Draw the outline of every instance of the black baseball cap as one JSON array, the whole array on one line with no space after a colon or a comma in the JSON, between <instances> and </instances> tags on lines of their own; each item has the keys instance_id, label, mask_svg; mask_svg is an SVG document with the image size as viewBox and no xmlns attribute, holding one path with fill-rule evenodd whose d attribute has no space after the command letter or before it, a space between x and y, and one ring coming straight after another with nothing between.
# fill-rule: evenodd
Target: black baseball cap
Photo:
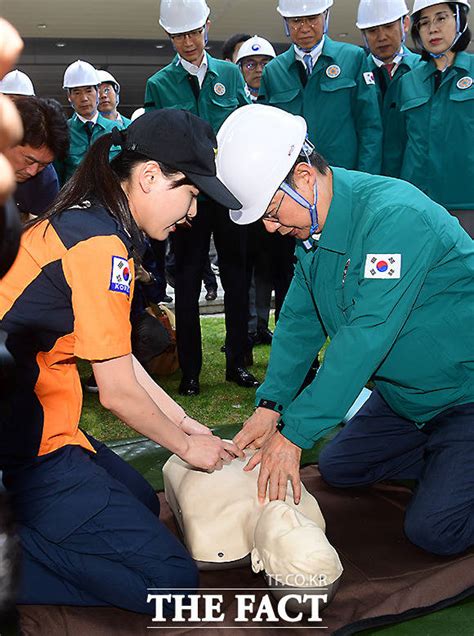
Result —
<instances>
[{"instance_id":1,"label":"black baseball cap","mask_svg":"<svg viewBox=\"0 0 474 636\"><path fill-rule=\"evenodd\" d=\"M126 130L113 129L113 141L124 148L138 152L184 174L201 192L226 208L237 210L243 206L216 176L216 168L217 140L212 128L208 122L185 110L167 108L147 112L134 121Z\"/></svg>"}]
</instances>

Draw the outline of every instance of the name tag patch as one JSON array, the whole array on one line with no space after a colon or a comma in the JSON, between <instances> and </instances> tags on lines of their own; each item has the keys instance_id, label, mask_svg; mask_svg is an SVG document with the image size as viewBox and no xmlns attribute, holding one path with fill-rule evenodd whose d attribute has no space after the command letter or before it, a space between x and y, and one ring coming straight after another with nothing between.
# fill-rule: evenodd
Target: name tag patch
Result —
<instances>
[{"instance_id":1,"label":"name tag patch","mask_svg":"<svg viewBox=\"0 0 474 636\"><path fill-rule=\"evenodd\" d=\"M128 261L124 257L114 256L112 258L112 266L109 290L111 291L123 293L130 297L131 279L131 273Z\"/></svg>"},{"instance_id":2,"label":"name tag patch","mask_svg":"<svg viewBox=\"0 0 474 636\"><path fill-rule=\"evenodd\" d=\"M375 78L373 72L365 72L363 75L365 81L367 85L375 85Z\"/></svg>"},{"instance_id":3,"label":"name tag patch","mask_svg":"<svg viewBox=\"0 0 474 636\"><path fill-rule=\"evenodd\" d=\"M367 279L399 279L401 276L401 254L368 254L366 258L364 276Z\"/></svg>"}]
</instances>

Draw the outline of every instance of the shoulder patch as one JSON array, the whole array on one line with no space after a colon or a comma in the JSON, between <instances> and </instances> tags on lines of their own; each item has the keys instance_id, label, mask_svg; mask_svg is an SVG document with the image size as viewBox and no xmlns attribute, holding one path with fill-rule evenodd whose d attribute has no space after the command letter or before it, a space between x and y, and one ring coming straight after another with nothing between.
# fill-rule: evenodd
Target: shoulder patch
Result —
<instances>
[{"instance_id":1,"label":"shoulder patch","mask_svg":"<svg viewBox=\"0 0 474 636\"><path fill-rule=\"evenodd\" d=\"M131 280L131 273L127 259L119 256L112 256L112 264L109 291L124 293L125 295L130 296Z\"/></svg>"},{"instance_id":2,"label":"shoulder patch","mask_svg":"<svg viewBox=\"0 0 474 636\"><path fill-rule=\"evenodd\" d=\"M364 274L364 279L400 279L401 275L401 254L367 254L366 258Z\"/></svg>"},{"instance_id":3,"label":"shoulder patch","mask_svg":"<svg viewBox=\"0 0 474 636\"><path fill-rule=\"evenodd\" d=\"M363 75L365 82L368 85L374 85L376 84L374 74L373 72L364 72Z\"/></svg>"}]
</instances>

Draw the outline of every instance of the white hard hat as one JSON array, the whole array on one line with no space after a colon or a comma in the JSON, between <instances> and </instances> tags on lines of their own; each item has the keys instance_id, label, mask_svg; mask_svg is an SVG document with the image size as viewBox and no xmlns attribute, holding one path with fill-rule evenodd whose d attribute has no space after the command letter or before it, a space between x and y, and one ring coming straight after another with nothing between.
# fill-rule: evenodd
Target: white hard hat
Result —
<instances>
[{"instance_id":1,"label":"white hard hat","mask_svg":"<svg viewBox=\"0 0 474 636\"><path fill-rule=\"evenodd\" d=\"M412 12L412 15L423 9L440 4L445 4L437 0L415 0ZM466 6L469 11L470 8L470 4L469 0L454 0L454 3Z\"/></svg>"},{"instance_id":2,"label":"white hard hat","mask_svg":"<svg viewBox=\"0 0 474 636\"><path fill-rule=\"evenodd\" d=\"M261 55L275 58L276 54L275 49L269 41L256 35L243 43L239 50L237 57L235 61L236 63L240 62L243 58L256 55Z\"/></svg>"},{"instance_id":3,"label":"white hard hat","mask_svg":"<svg viewBox=\"0 0 474 636\"><path fill-rule=\"evenodd\" d=\"M217 134L218 150L216 161L218 177L242 204L242 209L238 211L231 210L230 215L232 220L239 225L245 225L256 221L263 215L275 193L294 165L305 141L307 130L306 122L302 117L293 115L274 107L256 104L242 107L233 112L226 120Z\"/></svg>"},{"instance_id":4,"label":"white hard hat","mask_svg":"<svg viewBox=\"0 0 474 636\"><path fill-rule=\"evenodd\" d=\"M107 71L103 70L97 70L97 73L99 77L100 83L109 83L113 84L116 91L118 94L120 91L120 85L116 79L114 78L112 74Z\"/></svg>"},{"instance_id":5,"label":"white hard hat","mask_svg":"<svg viewBox=\"0 0 474 636\"><path fill-rule=\"evenodd\" d=\"M204 0L161 0L159 23L167 33L172 34L185 33L199 28L204 26L210 14L210 9Z\"/></svg>"},{"instance_id":6,"label":"white hard hat","mask_svg":"<svg viewBox=\"0 0 474 636\"><path fill-rule=\"evenodd\" d=\"M142 107L137 109L132 113L131 117L131 121L133 122L145 113L145 109Z\"/></svg>"},{"instance_id":7,"label":"white hard hat","mask_svg":"<svg viewBox=\"0 0 474 636\"><path fill-rule=\"evenodd\" d=\"M285 18L315 15L321 14L333 5L333 0L279 0L278 12Z\"/></svg>"},{"instance_id":8,"label":"white hard hat","mask_svg":"<svg viewBox=\"0 0 474 636\"><path fill-rule=\"evenodd\" d=\"M391 23L396 21L407 15L409 11L405 0L360 0L356 25L361 30Z\"/></svg>"},{"instance_id":9,"label":"white hard hat","mask_svg":"<svg viewBox=\"0 0 474 636\"><path fill-rule=\"evenodd\" d=\"M100 79L97 71L90 63L80 60L78 60L68 66L65 72L63 82L63 89L69 89L86 86L98 86L100 83Z\"/></svg>"},{"instance_id":10,"label":"white hard hat","mask_svg":"<svg viewBox=\"0 0 474 636\"><path fill-rule=\"evenodd\" d=\"M18 70L13 70L5 75L3 79L0 82L0 93L28 96L34 96L35 94L33 83L29 77L24 73Z\"/></svg>"}]
</instances>

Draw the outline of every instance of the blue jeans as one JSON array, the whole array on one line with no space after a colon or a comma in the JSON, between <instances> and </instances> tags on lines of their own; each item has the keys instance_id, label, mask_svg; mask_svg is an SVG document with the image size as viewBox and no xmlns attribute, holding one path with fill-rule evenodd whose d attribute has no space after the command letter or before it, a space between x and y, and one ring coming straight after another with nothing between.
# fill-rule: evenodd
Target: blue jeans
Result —
<instances>
[{"instance_id":1,"label":"blue jeans","mask_svg":"<svg viewBox=\"0 0 474 636\"><path fill-rule=\"evenodd\" d=\"M67 446L45 457L36 465L17 474L4 476L5 484L12 497L22 549L21 583L18 598L19 604L39 604L99 606L114 606L141 613L154 614L153 604L147 604L147 588L182 588L192 591L198 587L198 573L194 563L184 547L158 519L159 502L153 490L140 474L104 445L89 437L98 452L94 455L77 446Z\"/></svg>"},{"instance_id":2,"label":"blue jeans","mask_svg":"<svg viewBox=\"0 0 474 636\"><path fill-rule=\"evenodd\" d=\"M474 544L474 402L450 408L436 416L421 429L412 422L395 414L375 389L369 399L336 437L321 452L319 466L323 478L328 484L338 487L364 486L388 479L416 479L417 483L413 496L406 510L404 529L410 541L429 552L441 555L449 555L461 553Z\"/></svg>"}]
</instances>

